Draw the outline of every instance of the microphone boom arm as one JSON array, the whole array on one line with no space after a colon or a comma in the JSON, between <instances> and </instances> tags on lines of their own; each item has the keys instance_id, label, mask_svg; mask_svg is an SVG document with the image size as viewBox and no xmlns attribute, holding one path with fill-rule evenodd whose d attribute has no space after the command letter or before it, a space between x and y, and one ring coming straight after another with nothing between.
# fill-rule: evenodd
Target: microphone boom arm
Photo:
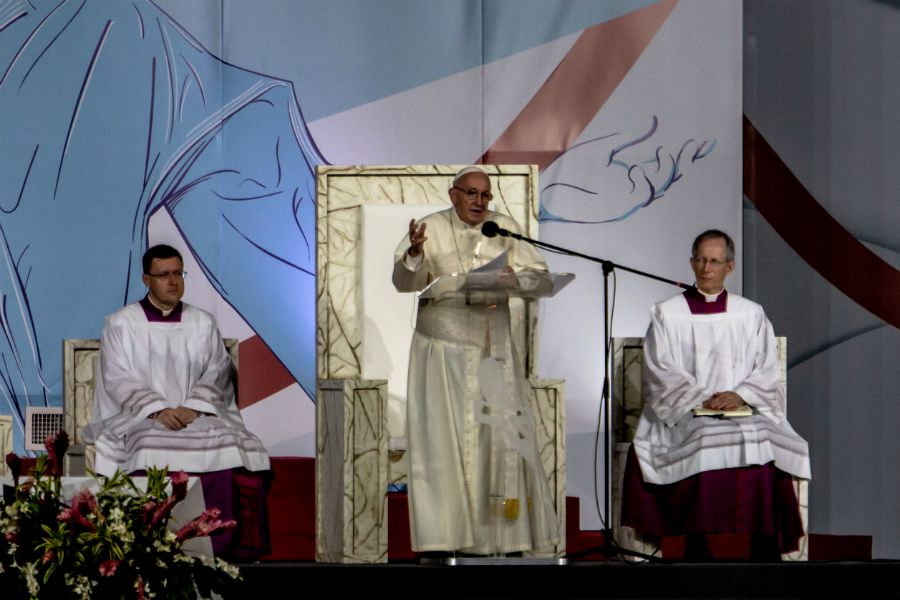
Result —
<instances>
[{"instance_id":1,"label":"microphone boom arm","mask_svg":"<svg viewBox=\"0 0 900 600\"><path fill-rule=\"evenodd\" d=\"M564 254L583 258L595 262L600 263L603 267L604 272L608 273L614 269L618 269L629 272L679 287L683 289L693 289L693 285L682 283L618 264L608 260L587 255L537 240L532 239L517 233L503 229L499 229L498 235L512 237L519 240L528 242L536 246L559 252Z\"/></svg>"}]
</instances>

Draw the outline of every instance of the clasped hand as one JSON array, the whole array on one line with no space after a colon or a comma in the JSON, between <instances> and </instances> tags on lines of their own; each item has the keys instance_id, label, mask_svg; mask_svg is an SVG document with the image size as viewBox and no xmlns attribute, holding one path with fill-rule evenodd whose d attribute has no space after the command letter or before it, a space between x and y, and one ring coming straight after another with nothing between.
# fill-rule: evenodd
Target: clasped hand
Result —
<instances>
[{"instance_id":1,"label":"clasped hand","mask_svg":"<svg viewBox=\"0 0 900 600\"><path fill-rule=\"evenodd\" d=\"M710 398L703 402L703 407L714 410L724 410L729 411L736 410L746 405L740 395L732 391L714 393Z\"/></svg>"},{"instance_id":2,"label":"clasped hand","mask_svg":"<svg viewBox=\"0 0 900 600\"><path fill-rule=\"evenodd\" d=\"M200 415L196 410L181 406L174 408L166 408L156 413L154 419L162 424L170 430L179 430L184 428L196 419Z\"/></svg>"}]
</instances>

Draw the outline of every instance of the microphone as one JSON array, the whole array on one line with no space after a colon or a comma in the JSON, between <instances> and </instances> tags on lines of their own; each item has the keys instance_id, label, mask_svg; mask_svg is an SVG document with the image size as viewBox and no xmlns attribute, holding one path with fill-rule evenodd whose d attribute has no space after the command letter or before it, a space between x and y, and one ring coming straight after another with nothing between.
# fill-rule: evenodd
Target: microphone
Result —
<instances>
[{"instance_id":1,"label":"microphone","mask_svg":"<svg viewBox=\"0 0 900 600\"><path fill-rule=\"evenodd\" d=\"M484 236L489 237L494 237L498 235L503 237L507 237L510 235L510 231L506 229L499 227L496 222L492 221L486 221L483 225L481 231Z\"/></svg>"}]
</instances>

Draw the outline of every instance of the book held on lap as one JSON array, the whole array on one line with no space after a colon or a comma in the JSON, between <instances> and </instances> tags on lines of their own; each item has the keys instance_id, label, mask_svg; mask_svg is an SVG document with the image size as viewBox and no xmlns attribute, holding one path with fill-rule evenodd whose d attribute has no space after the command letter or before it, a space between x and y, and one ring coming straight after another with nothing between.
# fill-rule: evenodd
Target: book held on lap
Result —
<instances>
[{"instance_id":1,"label":"book held on lap","mask_svg":"<svg viewBox=\"0 0 900 600\"><path fill-rule=\"evenodd\" d=\"M735 410L722 410L710 409L702 407L696 407L692 409L694 416L708 416L724 418L735 418L751 416L753 415L753 410L751 406L747 405Z\"/></svg>"}]
</instances>

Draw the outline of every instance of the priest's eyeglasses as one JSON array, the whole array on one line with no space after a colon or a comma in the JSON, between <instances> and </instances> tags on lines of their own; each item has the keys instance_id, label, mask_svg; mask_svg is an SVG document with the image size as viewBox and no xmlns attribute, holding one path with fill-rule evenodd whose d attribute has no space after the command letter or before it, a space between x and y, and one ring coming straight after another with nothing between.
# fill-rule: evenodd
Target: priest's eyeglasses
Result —
<instances>
[{"instance_id":1,"label":"priest's eyeglasses","mask_svg":"<svg viewBox=\"0 0 900 600\"><path fill-rule=\"evenodd\" d=\"M491 202L492 198L492 193L487 191L478 193L480 192L475 189L470 189L466 190L457 186L453 186L452 189L458 190L464 194L469 201L473 201L480 196L484 202Z\"/></svg>"},{"instance_id":2,"label":"priest's eyeglasses","mask_svg":"<svg viewBox=\"0 0 900 600\"><path fill-rule=\"evenodd\" d=\"M705 258L691 257L691 262L698 267L703 268L708 264L713 268L718 268L724 266L728 261L722 261L714 258L712 259Z\"/></svg>"},{"instance_id":3,"label":"priest's eyeglasses","mask_svg":"<svg viewBox=\"0 0 900 600\"><path fill-rule=\"evenodd\" d=\"M157 280L168 280L169 277L179 278L183 279L187 277L187 272L182 270L177 270L175 271L168 271L161 273L147 273L147 277L148 276Z\"/></svg>"}]
</instances>

